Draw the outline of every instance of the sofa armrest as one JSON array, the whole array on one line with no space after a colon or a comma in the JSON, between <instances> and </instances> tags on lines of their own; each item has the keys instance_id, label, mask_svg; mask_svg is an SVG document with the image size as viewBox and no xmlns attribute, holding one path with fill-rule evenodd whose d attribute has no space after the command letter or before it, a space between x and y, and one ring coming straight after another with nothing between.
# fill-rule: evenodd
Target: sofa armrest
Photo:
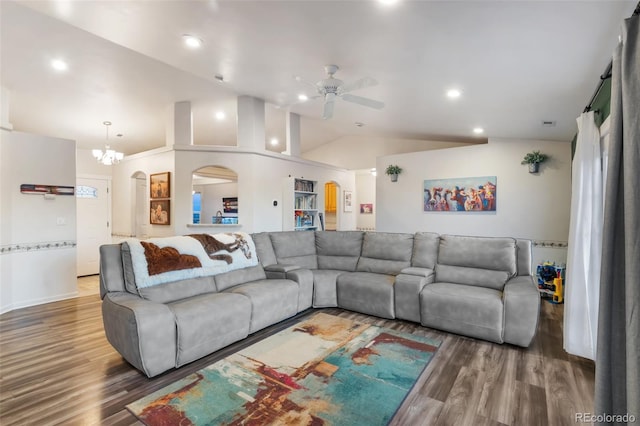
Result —
<instances>
[{"instance_id":1,"label":"sofa armrest","mask_svg":"<svg viewBox=\"0 0 640 426\"><path fill-rule=\"evenodd\" d=\"M536 333L539 316L540 302L540 298L537 286L532 276L527 275L525 276L517 276L511 279L505 284L503 292L504 316L504 335L503 340L508 343L524 347L528 347Z\"/></svg>"},{"instance_id":2,"label":"sofa armrest","mask_svg":"<svg viewBox=\"0 0 640 426\"><path fill-rule=\"evenodd\" d=\"M105 295L102 305L103 322L106 336L111 345L132 365L145 373L148 377L152 377L176 366L176 328L174 315L167 305L150 301L129 293L121 292L110 292Z\"/></svg>"},{"instance_id":3,"label":"sofa armrest","mask_svg":"<svg viewBox=\"0 0 640 426\"><path fill-rule=\"evenodd\" d=\"M435 273L433 269L420 267L408 267L401 270L400 274L412 275L422 277L433 277ZM429 282L433 282L433 279L432 281Z\"/></svg>"},{"instance_id":4,"label":"sofa armrest","mask_svg":"<svg viewBox=\"0 0 640 426\"><path fill-rule=\"evenodd\" d=\"M267 278L276 278L282 279L286 278L286 274L291 271L301 269L301 267L297 265L289 264L271 264L273 265L264 266L264 268Z\"/></svg>"},{"instance_id":5,"label":"sofa armrest","mask_svg":"<svg viewBox=\"0 0 640 426\"><path fill-rule=\"evenodd\" d=\"M299 287L298 312L308 309L312 306L314 281L313 274L309 269L296 269L287 272L285 277L297 283Z\"/></svg>"},{"instance_id":6,"label":"sofa armrest","mask_svg":"<svg viewBox=\"0 0 640 426\"><path fill-rule=\"evenodd\" d=\"M420 294L425 286L434 282L435 276L432 270L425 268L405 268L402 273L396 276L394 286L394 296L395 312L396 318L417 322L421 322L420 303ZM422 270L422 272L414 274L405 273L406 270L416 270L414 272L420 272L417 270ZM431 271L429 275L427 271Z\"/></svg>"}]
</instances>

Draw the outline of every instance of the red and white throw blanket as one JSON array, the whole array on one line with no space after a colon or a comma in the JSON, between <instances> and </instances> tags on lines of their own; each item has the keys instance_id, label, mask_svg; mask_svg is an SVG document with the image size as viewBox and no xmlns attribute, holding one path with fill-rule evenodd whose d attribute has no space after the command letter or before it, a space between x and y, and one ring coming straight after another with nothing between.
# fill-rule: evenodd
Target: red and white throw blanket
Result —
<instances>
[{"instance_id":1,"label":"red and white throw blanket","mask_svg":"<svg viewBox=\"0 0 640 426\"><path fill-rule=\"evenodd\" d=\"M132 264L137 287L142 288L179 280L208 276L257 265L258 261L254 242L249 234L241 232L232 233L204 234L158 238L153 238L145 240L131 239L126 241L130 248Z\"/></svg>"}]
</instances>

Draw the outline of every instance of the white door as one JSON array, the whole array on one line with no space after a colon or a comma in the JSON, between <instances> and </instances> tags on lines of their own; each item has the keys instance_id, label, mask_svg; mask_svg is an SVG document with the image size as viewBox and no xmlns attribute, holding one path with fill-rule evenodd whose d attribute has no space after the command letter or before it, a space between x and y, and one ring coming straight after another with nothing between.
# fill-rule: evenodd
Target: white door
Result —
<instances>
[{"instance_id":1,"label":"white door","mask_svg":"<svg viewBox=\"0 0 640 426\"><path fill-rule=\"evenodd\" d=\"M111 243L110 204L110 180L98 178L78 178L76 189L77 221L77 275L81 276L99 274L99 247L104 244Z\"/></svg>"}]
</instances>

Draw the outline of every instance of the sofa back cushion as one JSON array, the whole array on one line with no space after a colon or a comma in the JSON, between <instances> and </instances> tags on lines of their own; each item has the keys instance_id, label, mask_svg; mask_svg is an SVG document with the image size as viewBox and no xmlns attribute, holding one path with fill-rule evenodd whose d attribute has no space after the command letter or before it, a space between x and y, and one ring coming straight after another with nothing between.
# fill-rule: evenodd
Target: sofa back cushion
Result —
<instances>
[{"instance_id":1,"label":"sofa back cushion","mask_svg":"<svg viewBox=\"0 0 640 426\"><path fill-rule=\"evenodd\" d=\"M291 264L300 266L301 268L312 269L317 269L318 267L315 244L315 232L305 231L287 231L283 232L278 232L270 233L271 240L278 264Z\"/></svg>"},{"instance_id":2,"label":"sofa back cushion","mask_svg":"<svg viewBox=\"0 0 640 426\"><path fill-rule=\"evenodd\" d=\"M498 271L486 269L457 266L453 266L438 264L435 270L437 282L453 283L478 286L490 288L501 291L509 278L509 274L505 271Z\"/></svg>"},{"instance_id":3,"label":"sofa back cushion","mask_svg":"<svg viewBox=\"0 0 640 426\"><path fill-rule=\"evenodd\" d=\"M277 261L269 233L264 232L262 233L256 233L252 234L252 236L256 249L259 261L264 266L272 265L277 263Z\"/></svg>"},{"instance_id":4,"label":"sofa back cushion","mask_svg":"<svg viewBox=\"0 0 640 426\"><path fill-rule=\"evenodd\" d=\"M199 277L173 281L149 287L138 287L136 283L132 262L130 247L126 241L121 244L121 257L124 274L125 287L128 292L138 295L145 299L159 303L167 303L206 293L216 292L217 290L215 282L212 276Z\"/></svg>"},{"instance_id":5,"label":"sofa back cushion","mask_svg":"<svg viewBox=\"0 0 640 426\"><path fill-rule=\"evenodd\" d=\"M411 266L411 261L413 245L413 234L375 232L373 233L365 233L363 243L361 256L358 262L356 270L360 272L371 272L392 275L398 275L402 269Z\"/></svg>"},{"instance_id":6,"label":"sofa back cushion","mask_svg":"<svg viewBox=\"0 0 640 426\"><path fill-rule=\"evenodd\" d=\"M213 293L217 292L213 275L195 278L180 280L148 287L143 287L138 289L139 297L158 303L168 303L207 293Z\"/></svg>"},{"instance_id":7,"label":"sofa back cushion","mask_svg":"<svg viewBox=\"0 0 640 426\"><path fill-rule=\"evenodd\" d=\"M531 275L532 261L532 254L531 250L532 244L531 240L517 239L517 274L521 276Z\"/></svg>"},{"instance_id":8,"label":"sofa back cushion","mask_svg":"<svg viewBox=\"0 0 640 426\"><path fill-rule=\"evenodd\" d=\"M331 270L356 271L357 264L361 253L363 238L363 232L357 231L337 231L335 232L317 231L315 238L316 249L318 265L319 269Z\"/></svg>"},{"instance_id":9,"label":"sofa back cushion","mask_svg":"<svg viewBox=\"0 0 640 426\"><path fill-rule=\"evenodd\" d=\"M232 271L216 275L215 280L216 286L219 291L223 291L229 288L237 285L259 280L266 279L266 275L261 263L256 266Z\"/></svg>"},{"instance_id":10,"label":"sofa back cushion","mask_svg":"<svg viewBox=\"0 0 640 426\"><path fill-rule=\"evenodd\" d=\"M440 238L438 257L436 268L436 282L448 282L471 285L476 285L501 290L508 279L516 275L517 269L516 252L517 254L516 240L512 238L498 238L443 235Z\"/></svg>"},{"instance_id":11,"label":"sofa back cushion","mask_svg":"<svg viewBox=\"0 0 640 426\"><path fill-rule=\"evenodd\" d=\"M437 262L438 254L439 240L440 236L436 233L424 232L419 232L414 235L413 256L412 254L411 266L416 267L434 269Z\"/></svg>"}]
</instances>

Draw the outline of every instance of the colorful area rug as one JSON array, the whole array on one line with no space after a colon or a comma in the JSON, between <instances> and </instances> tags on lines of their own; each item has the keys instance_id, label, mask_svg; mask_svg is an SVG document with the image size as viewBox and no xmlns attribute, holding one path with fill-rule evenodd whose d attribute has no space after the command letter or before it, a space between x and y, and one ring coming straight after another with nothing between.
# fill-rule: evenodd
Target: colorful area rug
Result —
<instances>
[{"instance_id":1,"label":"colorful area rug","mask_svg":"<svg viewBox=\"0 0 640 426\"><path fill-rule=\"evenodd\" d=\"M127 406L129 410L147 425L382 425L389 422L440 345L439 341L366 324L318 312L312 317L261 341Z\"/></svg>"}]
</instances>

